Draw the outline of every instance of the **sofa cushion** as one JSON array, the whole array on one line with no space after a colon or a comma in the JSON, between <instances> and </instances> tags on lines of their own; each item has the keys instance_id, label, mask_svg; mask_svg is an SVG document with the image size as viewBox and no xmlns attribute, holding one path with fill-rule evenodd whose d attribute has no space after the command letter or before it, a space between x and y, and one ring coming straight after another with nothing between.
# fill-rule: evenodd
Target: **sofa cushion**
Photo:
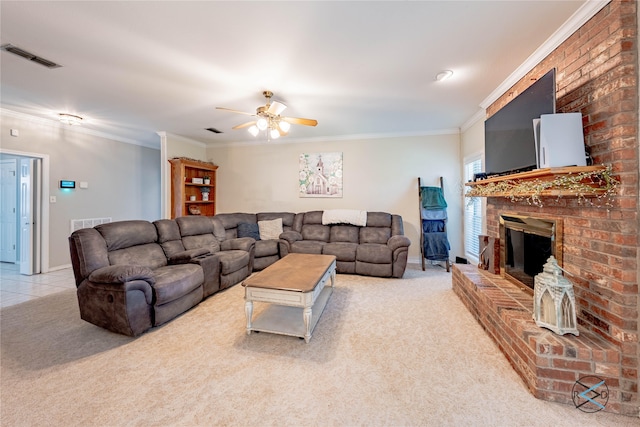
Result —
<instances>
[{"instance_id":1,"label":"sofa cushion","mask_svg":"<svg viewBox=\"0 0 640 427\"><path fill-rule=\"evenodd\" d=\"M330 232L329 242L338 242L359 243L359 227L355 226L347 225L332 225Z\"/></svg>"},{"instance_id":2,"label":"sofa cushion","mask_svg":"<svg viewBox=\"0 0 640 427\"><path fill-rule=\"evenodd\" d=\"M261 240L279 239L280 234L282 234L283 230L282 222L282 218L276 218L276 219L265 221L258 221L259 232Z\"/></svg>"},{"instance_id":3,"label":"sofa cushion","mask_svg":"<svg viewBox=\"0 0 640 427\"><path fill-rule=\"evenodd\" d=\"M337 261L343 261L352 262L356 260L356 252L358 245L357 243L339 242L331 242L333 243L328 243L323 246L323 254L336 256Z\"/></svg>"},{"instance_id":4,"label":"sofa cushion","mask_svg":"<svg viewBox=\"0 0 640 427\"><path fill-rule=\"evenodd\" d=\"M154 269L167 265L167 259L165 254L160 245L153 243L148 243L112 251L108 253L108 257L110 265L135 265L148 267Z\"/></svg>"},{"instance_id":5,"label":"sofa cushion","mask_svg":"<svg viewBox=\"0 0 640 427\"><path fill-rule=\"evenodd\" d=\"M163 267L154 270L154 277L156 282L153 286L155 295L155 304L160 305L180 298L202 285L204 278L203 270L198 265L192 264L182 264Z\"/></svg>"},{"instance_id":6,"label":"sofa cushion","mask_svg":"<svg viewBox=\"0 0 640 427\"><path fill-rule=\"evenodd\" d=\"M260 240L260 234L259 227L257 223L239 223L237 229L237 237L239 238L246 237L250 237L256 240L256 241Z\"/></svg>"},{"instance_id":7,"label":"sofa cushion","mask_svg":"<svg viewBox=\"0 0 640 427\"><path fill-rule=\"evenodd\" d=\"M386 227L370 227L369 226L360 228L360 244L369 243L386 244L391 236L391 229Z\"/></svg>"},{"instance_id":8,"label":"sofa cushion","mask_svg":"<svg viewBox=\"0 0 640 427\"><path fill-rule=\"evenodd\" d=\"M304 241L305 240L327 242L329 241L330 233L330 226L327 226L319 224L306 224L302 226L301 234Z\"/></svg>"},{"instance_id":9,"label":"sofa cushion","mask_svg":"<svg viewBox=\"0 0 640 427\"><path fill-rule=\"evenodd\" d=\"M203 216L188 216L184 217L179 217L174 220L178 225L181 237L206 234L210 234L213 235L213 224L209 217Z\"/></svg>"},{"instance_id":10,"label":"sofa cushion","mask_svg":"<svg viewBox=\"0 0 640 427\"><path fill-rule=\"evenodd\" d=\"M213 233L216 239L220 243L221 243L226 240L227 236L226 235L226 231L220 219L213 217L211 220L213 227Z\"/></svg>"},{"instance_id":11,"label":"sofa cushion","mask_svg":"<svg viewBox=\"0 0 640 427\"><path fill-rule=\"evenodd\" d=\"M213 234L204 234L200 235L186 236L181 239L186 250L189 250L201 248L206 248L209 252L214 253L220 251L220 245L219 243Z\"/></svg>"},{"instance_id":12,"label":"sofa cushion","mask_svg":"<svg viewBox=\"0 0 640 427\"><path fill-rule=\"evenodd\" d=\"M278 255L279 253L278 240L259 240L261 241L256 241L255 246L255 258L267 256Z\"/></svg>"},{"instance_id":13,"label":"sofa cushion","mask_svg":"<svg viewBox=\"0 0 640 427\"><path fill-rule=\"evenodd\" d=\"M221 251L216 254L221 263L221 274L226 275L242 269L247 267L250 261L250 256L248 252L241 250L230 250L226 251Z\"/></svg>"},{"instance_id":14,"label":"sofa cushion","mask_svg":"<svg viewBox=\"0 0 640 427\"><path fill-rule=\"evenodd\" d=\"M131 220L127 221L121 221L97 225L95 228L103 237L106 243L108 251L112 251L149 243L155 243L158 238L155 226L150 222L142 220Z\"/></svg>"},{"instance_id":15,"label":"sofa cushion","mask_svg":"<svg viewBox=\"0 0 640 427\"><path fill-rule=\"evenodd\" d=\"M291 244L291 252L294 253L320 254L322 254L323 248L326 244L325 242L306 240L300 240L302 241L297 241Z\"/></svg>"},{"instance_id":16,"label":"sofa cushion","mask_svg":"<svg viewBox=\"0 0 640 427\"><path fill-rule=\"evenodd\" d=\"M366 225L370 227L392 227L392 215L388 213L384 212L367 212L367 221Z\"/></svg>"},{"instance_id":17,"label":"sofa cushion","mask_svg":"<svg viewBox=\"0 0 640 427\"><path fill-rule=\"evenodd\" d=\"M156 228L158 235L158 242L164 251L167 258L171 258L175 254L183 252L185 249L182 242L179 227L176 221L167 219L163 219L152 222Z\"/></svg>"},{"instance_id":18,"label":"sofa cushion","mask_svg":"<svg viewBox=\"0 0 640 427\"><path fill-rule=\"evenodd\" d=\"M369 263L380 264L390 264L392 261L392 252L390 248L386 245L381 244L365 243L367 244L360 244L357 249L356 253L356 257L357 261L361 261Z\"/></svg>"},{"instance_id":19,"label":"sofa cushion","mask_svg":"<svg viewBox=\"0 0 640 427\"><path fill-rule=\"evenodd\" d=\"M303 213L303 224L322 224L323 211L311 211Z\"/></svg>"}]
</instances>

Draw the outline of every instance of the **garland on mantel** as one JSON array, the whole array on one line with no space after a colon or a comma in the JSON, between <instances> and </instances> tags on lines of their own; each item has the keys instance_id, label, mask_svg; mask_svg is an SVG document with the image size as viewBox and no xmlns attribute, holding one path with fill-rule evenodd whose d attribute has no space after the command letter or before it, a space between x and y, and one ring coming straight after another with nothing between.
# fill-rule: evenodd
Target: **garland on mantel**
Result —
<instances>
[{"instance_id":1,"label":"garland on mantel","mask_svg":"<svg viewBox=\"0 0 640 427\"><path fill-rule=\"evenodd\" d=\"M557 201L565 195L578 198L578 203L589 206L610 209L613 205L613 199L619 182L612 174L612 168L609 164L604 170L593 172L570 173L554 176L553 180L542 180L538 178L517 180L507 180L472 186L465 196L469 197L491 197L502 196L507 197L513 202L525 201L531 205L542 207L543 205L541 198L544 192L551 190L560 191L564 194L557 195Z\"/></svg>"}]
</instances>

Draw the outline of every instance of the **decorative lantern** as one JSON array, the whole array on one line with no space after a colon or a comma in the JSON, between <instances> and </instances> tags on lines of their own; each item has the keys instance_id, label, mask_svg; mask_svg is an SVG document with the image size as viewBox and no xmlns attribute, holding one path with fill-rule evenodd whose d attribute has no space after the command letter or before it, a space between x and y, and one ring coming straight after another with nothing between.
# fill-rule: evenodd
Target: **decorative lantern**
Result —
<instances>
[{"instance_id":1,"label":"decorative lantern","mask_svg":"<svg viewBox=\"0 0 640 427\"><path fill-rule=\"evenodd\" d=\"M562 276L562 270L559 266L555 257L551 256L543 266L543 272L535 276L534 281L534 310L533 317L537 325L548 329L560 335L564 335L570 333L578 336L575 298L572 283Z\"/></svg>"}]
</instances>

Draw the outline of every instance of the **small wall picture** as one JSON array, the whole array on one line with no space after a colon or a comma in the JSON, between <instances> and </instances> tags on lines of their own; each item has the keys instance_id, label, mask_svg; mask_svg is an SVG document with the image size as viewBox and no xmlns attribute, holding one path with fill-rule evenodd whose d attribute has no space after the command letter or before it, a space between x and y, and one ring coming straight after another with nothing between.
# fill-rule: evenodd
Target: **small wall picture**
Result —
<instances>
[{"instance_id":1,"label":"small wall picture","mask_svg":"<svg viewBox=\"0 0 640 427\"><path fill-rule=\"evenodd\" d=\"M342 198L343 157L342 152L328 152L326 153L309 153L301 154L299 158L299 197L323 197Z\"/></svg>"}]
</instances>

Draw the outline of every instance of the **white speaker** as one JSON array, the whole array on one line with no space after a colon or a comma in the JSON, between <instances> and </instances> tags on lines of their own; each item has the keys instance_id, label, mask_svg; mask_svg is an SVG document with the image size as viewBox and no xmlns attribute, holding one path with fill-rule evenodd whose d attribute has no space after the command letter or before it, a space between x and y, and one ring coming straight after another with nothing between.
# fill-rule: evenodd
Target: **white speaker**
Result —
<instances>
[{"instance_id":1,"label":"white speaker","mask_svg":"<svg viewBox=\"0 0 640 427\"><path fill-rule=\"evenodd\" d=\"M534 119L534 133L536 145L536 158L538 168L562 167L567 166L586 166L586 161L582 121L582 117L581 113L560 113L556 114L547 114L541 115L540 119Z\"/></svg>"}]
</instances>

